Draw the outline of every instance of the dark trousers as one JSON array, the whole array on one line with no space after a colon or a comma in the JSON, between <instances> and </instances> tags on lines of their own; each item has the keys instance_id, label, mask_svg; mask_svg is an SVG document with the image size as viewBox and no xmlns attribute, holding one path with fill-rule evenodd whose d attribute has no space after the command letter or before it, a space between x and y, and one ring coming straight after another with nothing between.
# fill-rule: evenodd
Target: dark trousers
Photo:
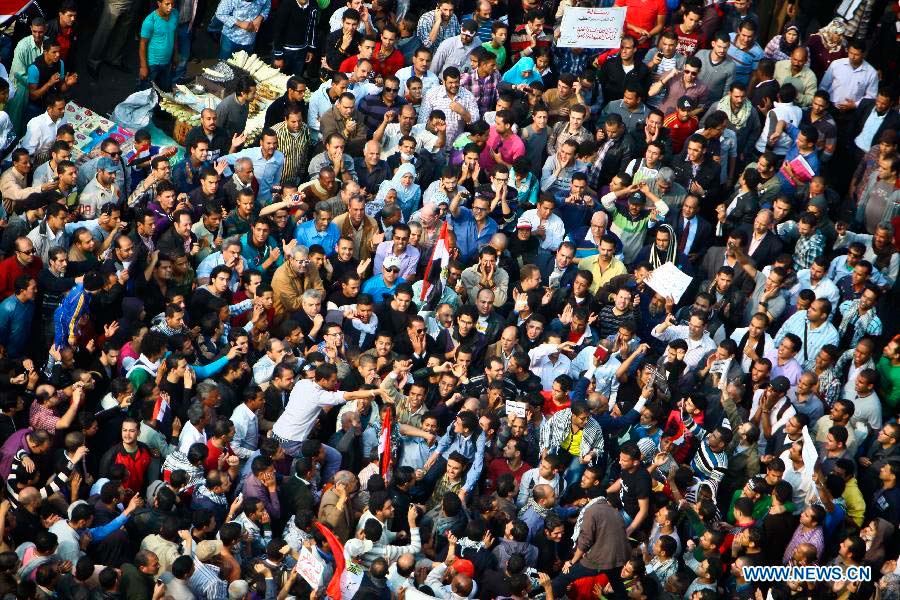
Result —
<instances>
[{"instance_id":1,"label":"dark trousers","mask_svg":"<svg viewBox=\"0 0 900 600\"><path fill-rule=\"evenodd\" d=\"M414 485L410 492L413 497L419 502L427 501L433 492L436 485L446 470L447 461L442 456L438 456L435 462L420 481Z\"/></svg>"},{"instance_id":2,"label":"dark trousers","mask_svg":"<svg viewBox=\"0 0 900 600\"><path fill-rule=\"evenodd\" d=\"M552 586L554 597L560 598L564 596L569 585L576 580L586 577L593 577L604 573L608 578L613 590L612 594L607 598L612 599L623 600L628 596L623 582L620 575L621 567L604 570L593 569L583 566L580 562L571 566L568 573L560 573L557 577L552 580Z\"/></svg>"}]
</instances>

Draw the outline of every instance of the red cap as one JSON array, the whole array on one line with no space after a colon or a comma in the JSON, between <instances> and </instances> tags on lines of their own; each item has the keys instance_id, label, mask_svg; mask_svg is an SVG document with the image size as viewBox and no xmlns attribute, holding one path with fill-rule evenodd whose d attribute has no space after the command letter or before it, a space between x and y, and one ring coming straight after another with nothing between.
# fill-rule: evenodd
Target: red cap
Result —
<instances>
[{"instance_id":1,"label":"red cap","mask_svg":"<svg viewBox=\"0 0 900 600\"><path fill-rule=\"evenodd\" d=\"M452 564L451 567L457 574L463 574L468 576L473 579L475 574L475 569L474 565L470 560L457 558Z\"/></svg>"}]
</instances>

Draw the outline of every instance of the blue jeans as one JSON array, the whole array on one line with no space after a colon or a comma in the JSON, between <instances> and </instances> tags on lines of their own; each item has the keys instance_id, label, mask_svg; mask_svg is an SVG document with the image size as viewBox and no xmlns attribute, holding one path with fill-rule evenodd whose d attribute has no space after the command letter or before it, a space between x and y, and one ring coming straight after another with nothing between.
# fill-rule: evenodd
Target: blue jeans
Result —
<instances>
[{"instance_id":1,"label":"blue jeans","mask_svg":"<svg viewBox=\"0 0 900 600\"><path fill-rule=\"evenodd\" d=\"M174 81L178 82L184 79L186 75L187 64L190 57L192 38L192 33L190 27L190 23L179 24L176 32L177 38L177 46L179 59L175 67L174 74Z\"/></svg>"},{"instance_id":2,"label":"blue jeans","mask_svg":"<svg viewBox=\"0 0 900 600\"><path fill-rule=\"evenodd\" d=\"M289 50L285 49L281 57L284 62L284 66L281 70L285 73L300 78L304 77L307 68L314 64L311 62L306 64L307 49L295 50Z\"/></svg>"},{"instance_id":3,"label":"blue jeans","mask_svg":"<svg viewBox=\"0 0 900 600\"><path fill-rule=\"evenodd\" d=\"M565 480L568 488L579 483L582 475L586 469L586 465L582 463L579 456L573 455L570 463L565 473Z\"/></svg>"},{"instance_id":4,"label":"blue jeans","mask_svg":"<svg viewBox=\"0 0 900 600\"><path fill-rule=\"evenodd\" d=\"M246 45L234 43L224 32L221 37L218 58L224 60L229 58L237 51L243 50L249 54L253 53L254 44L253 43Z\"/></svg>"},{"instance_id":5,"label":"blue jeans","mask_svg":"<svg viewBox=\"0 0 900 600\"><path fill-rule=\"evenodd\" d=\"M147 79L138 79L137 90L144 90L150 88L152 83L156 83L162 90L167 91L171 90L171 84L172 68L170 63L165 65L149 65L149 74Z\"/></svg>"}]
</instances>

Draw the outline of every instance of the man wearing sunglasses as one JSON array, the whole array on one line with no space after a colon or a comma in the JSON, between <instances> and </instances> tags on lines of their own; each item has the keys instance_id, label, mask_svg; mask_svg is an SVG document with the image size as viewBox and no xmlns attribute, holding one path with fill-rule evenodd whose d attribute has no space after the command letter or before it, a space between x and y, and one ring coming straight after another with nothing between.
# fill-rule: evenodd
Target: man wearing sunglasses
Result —
<instances>
[{"instance_id":1,"label":"man wearing sunglasses","mask_svg":"<svg viewBox=\"0 0 900 600\"><path fill-rule=\"evenodd\" d=\"M678 100L685 95L691 98L697 107L691 113L695 116L702 114L708 102L709 94L709 88L699 80L699 76L702 64L698 58L690 57L685 62L683 70L674 69L670 71L650 87L648 96L653 97L664 91L665 95L658 107L665 115L674 112Z\"/></svg>"},{"instance_id":2,"label":"man wearing sunglasses","mask_svg":"<svg viewBox=\"0 0 900 600\"><path fill-rule=\"evenodd\" d=\"M380 307L385 301L386 297L392 296L397 289L402 284L407 282L400 276L401 264L400 258L392 254L387 256L382 264L381 273L375 275L367 280L363 285L362 292L371 295L376 304Z\"/></svg>"},{"instance_id":3,"label":"man wearing sunglasses","mask_svg":"<svg viewBox=\"0 0 900 600\"><path fill-rule=\"evenodd\" d=\"M86 186L96 177L100 161L104 158L110 159L114 164L115 182L117 189L124 194L131 189L130 184L130 174L122 167L122 153L119 142L111 137L108 137L101 143L99 155L85 163L79 168L77 183L79 192L83 191Z\"/></svg>"},{"instance_id":4,"label":"man wearing sunglasses","mask_svg":"<svg viewBox=\"0 0 900 600\"><path fill-rule=\"evenodd\" d=\"M406 100L399 96L400 84L399 79L393 75L388 75L384 81L384 86L380 93L366 96L359 104L359 111L363 116L368 130L373 132L388 123L394 122L401 108L407 104ZM410 126L415 123L415 118Z\"/></svg>"},{"instance_id":5,"label":"man wearing sunglasses","mask_svg":"<svg viewBox=\"0 0 900 600\"><path fill-rule=\"evenodd\" d=\"M0 300L4 299L13 294L14 286L16 279L21 276L36 278L43 266L42 260L38 257L33 243L28 237L20 237L15 240L13 254L0 263Z\"/></svg>"}]
</instances>

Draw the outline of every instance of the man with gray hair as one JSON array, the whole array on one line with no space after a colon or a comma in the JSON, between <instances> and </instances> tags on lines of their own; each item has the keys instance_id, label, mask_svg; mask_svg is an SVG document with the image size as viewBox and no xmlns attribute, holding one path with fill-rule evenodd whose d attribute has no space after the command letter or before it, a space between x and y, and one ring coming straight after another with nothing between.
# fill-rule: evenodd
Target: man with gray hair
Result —
<instances>
[{"instance_id":1,"label":"man with gray hair","mask_svg":"<svg viewBox=\"0 0 900 600\"><path fill-rule=\"evenodd\" d=\"M197 386L198 396L199 400L192 403L187 412L188 422L183 427L178 440L178 450L186 455L192 444L198 443L207 444L207 439L205 429L210 420L211 412L203 403L201 393L201 386L208 397L209 395L208 385L204 386L209 380L205 380Z\"/></svg>"},{"instance_id":2,"label":"man with gray hair","mask_svg":"<svg viewBox=\"0 0 900 600\"><path fill-rule=\"evenodd\" d=\"M303 246L297 246L292 253L274 273L271 284L274 296L275 324L279 323L303 307L303 294L310 290L324 291L324 286L316 269L310 266L308 247Z\"/></svg>"},{"instance_id":3,"label":"man with gray hair","mask_svg":"<svg viewBox=\"0 0 900 600\"><path fill-rule=\"evenodd\" d=\"M241 255L242 244L239 236L232 236L223 241L221 250L207 256L197 267L196 275L198 285L205 285L209 283L212 270L219 265L224 265L231 269L232 275L229 284L229 288L236 291L239 284L241 275L247 267L247 263Z\"/></svg>"},{"instance_id":4,"label":"man with gray hair","mask_svg":"<svg viewBox=\"0 0 900 600\"><path fill-rule=\"evenodd\" d=\"M670 214L678 214L687 192L683 186L676 181L674 171L669 167L661 167L656 177L651 183L644 182L640 185L640 189L650 201L655 202L660 200L668 206Z\"/></svg>"}]
</instances>

